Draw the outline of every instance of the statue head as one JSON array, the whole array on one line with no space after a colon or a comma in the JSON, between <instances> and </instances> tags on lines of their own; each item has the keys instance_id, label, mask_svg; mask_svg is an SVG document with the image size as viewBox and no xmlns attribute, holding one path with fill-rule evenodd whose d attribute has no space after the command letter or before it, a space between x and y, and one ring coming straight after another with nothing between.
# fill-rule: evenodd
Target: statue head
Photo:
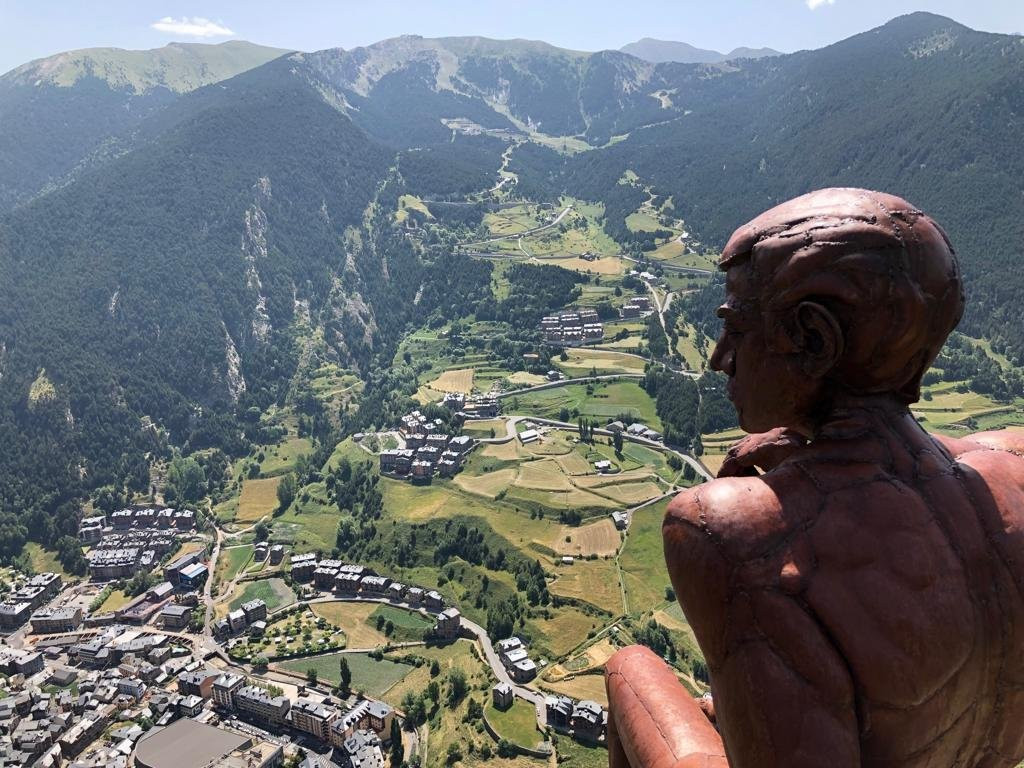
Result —
<instances>
[{"instance_id":1,"label":"statue head","mask_svg":"<svg viewBox=\"0 0 1024 768\"><path fill-rule=\"evenodd\" d=\"M961 277L951 244L942 229L929 217L899 197L867 190L835 188L812 192L779 205L736 230L725 247L719 265L726 273L726 302L717 310L725 325L709 364L730 376L729 393L744 429L752 433L785 426L811 435L837 394L891 395L907 405L919 399L921 378L962 316L964 303Z\"/></svg>"}]
</instances>

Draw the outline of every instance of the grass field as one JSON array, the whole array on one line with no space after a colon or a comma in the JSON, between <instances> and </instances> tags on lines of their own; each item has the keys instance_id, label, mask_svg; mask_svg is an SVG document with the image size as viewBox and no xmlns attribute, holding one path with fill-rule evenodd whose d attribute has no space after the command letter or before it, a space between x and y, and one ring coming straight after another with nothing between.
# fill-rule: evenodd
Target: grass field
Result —
<instances>
[{"instance_id":1,"label":"grass field","mask_svg":"<svg viewBox=\"0 0 1024 768\"><path fill-rule=\"evenodd\" d=\"M489 471L484 474L474 476L462 472L454 478L454 483L461 488L471 493L494 499L516 481L518 473L514 467Z\"/></svg>"},{"instance_id":2,"label":"grass field","mask_svg":"<svg viewBox=\"0 0 1024 768\"><path fill-rule=\"evenodd\" d=\"M503 436L506 431L505 421L501 419L494 419L492 420L470 420L464 423L462 432L470 437L479 438L490 438L493 430L494 436Z\"/></svg>"},{"instance_id":3,"label":"grass field","mask_svg":"<svg viewBox=\"0 0 1024 768\"><path fill-rule=\"evenodd\" d=\"M220 582L230 582L251 558L253 551L253 545L243 545L223 548L218 558L214 577Z\"/></svg>"},{"instance_id":4,"label":"grass field","mask_svg":"<svg viewBox=\"0 0 1024 768\"><path fill-rule=\"evenodd\" d=\"M362 653L334 653L288 660L280 663L281 668L304 675L309 669L315 669L318 675L318 679L336 685L339 679L339 661L342 655L346 658L352 675L351 688L356 691L361 691L372 697L380 697L413 669L410 665L395 662L388 659L377 661Z\"/></svg>"},{"instance_id":5,"label":"grass field","mask_svg":"<svg viewBox=\"0 0 1024 768\"><path fill-rule=\"evenodd\" d=\"M246 523L256 522L263 517L272 514L278 505L276 491L281 478L276 477L261 479L246 479L243 483L238 505L236 521Z\"/></svg>"},{"instance_id":6,"label":"grass field","mask_svg":"<svg viewBox=\"0 0 1024 768\"><path fill-rule=\"evenodd\" d=\"M668 500L634 511L627 537L619 558L619 562L625 586L629 613L645 612L655 610L666 602L664 589L670 582L664 560L661 526Z\"/></svg>"},{"instance_id":7,"label":"grass field","mask_svg":"<svg viewBox=\"0 0 1024 768\"><path fill-rule=\"evenodd\" d=\"M345 632L349 648L360 649L368 649L386 644L387 638L375 628L374 624L368 620L371 614L377 609L378 605L374 603L330 602L326 603L315 603L309 607L316 616L325 618L329 623Z\"/></svg>"},{"instance_id":8,"label":"grass field","mask_svg":"<svg viewBox=\"0 0 1024 768\"><path fill-rule=\"evenodd\" d=\"M379 618L392 623L394 630L391 639L398 642L422 641L425 630L433 627L433 621L419 613L380 603L367 619L367 623L374 627Z\"/></svg>"},{"instance_id":9,"label":"grass field","mask_svg":"<svg viewBox=\"0 0 1024 768\"><path fill-rule=\"evenodd\" d=\"M633 232L653 232L659 229L666 229L650 214L645 212L637 211L627 216L625 220L626 226Z\"/></svg>"},{"instance_id":10,"label":"grass field","mask_svg":"<svg viewBox=\"0 0 1024 768\"><path fill-rule=\"evenodd\" d=\"M59 574L65 579L70 577L64 570L57 557L56 552L49 550L45 548L37 542L27 542L24 546L24 551L27 555L35 573L52 572Z\"/></svg>"},{"instance_id":11,"label":"grass field","mask_svg":"<svg viewBox=\"0 0 1024 768\"><path fill-rule=\"evenodd\" d=\"M542 681L538 684L542 689L550 691L577 699L588 699L596 701L604 706L608 705L603 673L587 673L555 682Z\"/></svg>"},{"instance_id":12,"label":"grass field","mask_svg":"<svg viewBox=\"0 0 1024 768\"><path fill-rule=\"evenodd\" d=\"M265 457L260 466L260 473L266 477L284 474L294 469L299 456L310 453L313 449L312 442L306 437L290 436L278 444L262 448Z\"/></svg>"},{"instance_id":13,"label":"grass field","mask_svg":"<svg viewBox=\"0 0 1024 768\"><path fill-rule=\"evenodd\" d=\"M561 526L550 545L559 555L585 556L592 554L602 556L615 554L621 542L620 534L609 517L579 527Z\"/></svg>"},{"instance_id":14,"label":"grass field","mask_svg":"<svg viewBox=\"0 0 1024 768\"><path fill-rule=\"evenodd\" d=\"M429 219L434 218L420 197L409 194L399 196L398 207L394 217L396 223L403 223L408 217L410 211L415 211L422 214Z\"/></svg>"},{"instance_id":15,"label":"grass field","mask_svg":"<svg viewBox=\"0 0 1024 768\"><path fill-rule=\"evenodd\" d=\"M295 594L281 578L271 578L247 582L240 584L228 606L228 610L234 610L240 607L243 603L255 599L261 599L266 603L268 612L272 612L280 608L290 605L296 601Z\"/></svg>"},{"instance_id":16,"label":"grass field","mask_svg":"<svg viewBox=\"0 0 1024 768\"><path fill-rule=\"evenodd\" d=\"M542 618L532 618L527 621L528 628L535 633L534 646L546 649L553 658L558 658L570 652L585 640L589 632L599 630L606 619L588 614L573 606L563 606L558 609L550 619Z\"/></svg>"},{"instance_id":17,"label":"grass field","mask_svg":"<svg viewBox=\"0 0 1024 768\"><path fill-rule=\"evenodd\" d=\"M494 707L493 701L489 702L485 709L485 715L488 721L500 737L513 743L530 748L534 747L543 738L536 726L536 711L533 705L523 699L515 698L512 705L506 710L500 710Z\"/></svg>"},{"instance_id":18,"label":"grass field","mask_svg":"<svg viewBox=\"0 0 1024 768\"><path fill-rule=\"evenodd\" d=\"M559 740L556 750L557 754L558 765L568 768L606 768L609 762L608 750L603 746L598 745L592 746L582 744L572 739L565 738ZM601 703L607 703L604 699L593 698Z\"/></svg>"},{"instance_id":19,"label":"grass field","mask_svg":"<svg viewBox=\"0 0 1024 768\"><path fill-rule=\"evenodd\" d=\"M97 611L97 613L103 613L116 611L122 608L134 599L125 594L123 590L114 589L110 594Z\"/></svg>"}]
</instances>

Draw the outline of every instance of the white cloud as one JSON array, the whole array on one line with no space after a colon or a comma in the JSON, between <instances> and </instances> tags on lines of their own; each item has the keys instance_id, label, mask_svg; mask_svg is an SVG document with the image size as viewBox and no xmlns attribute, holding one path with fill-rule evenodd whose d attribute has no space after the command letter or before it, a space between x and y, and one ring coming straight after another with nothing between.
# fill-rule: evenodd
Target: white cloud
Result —
<instances>
[{"instance_id":1,"label":"white cloud","mask_svg":"<svg viewBox=\"0 0 1024 768\"><path fill-rule=\"evenodd\" d=\"M806 4L809 9L813 11L819 7L825 5L834 5L837 0L806 0Z\"/></svg>"},{"instance_id":2,"label":"white cloud","mask_svg":"<svg viewBox=\"0 0 1024 768\"><path fill-rule=\"evenodd\" d=\"M204 38L229 36L235 33L220 22L215 22L202 17L188 17L184 16L179 19L168 16L160 19L150 25L153 29L169 34L182 36Z\"/></svg>"}]
</instances>

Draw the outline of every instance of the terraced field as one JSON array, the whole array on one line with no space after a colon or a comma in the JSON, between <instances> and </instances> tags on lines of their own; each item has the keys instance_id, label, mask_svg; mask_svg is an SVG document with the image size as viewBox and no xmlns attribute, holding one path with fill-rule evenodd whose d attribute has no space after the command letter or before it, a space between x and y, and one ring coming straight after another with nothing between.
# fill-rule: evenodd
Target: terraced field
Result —
<instances>
[{"instance_id":1,"label":"terraced field","mask_svg":"<svg viewBox=\"0 0 1024 768\"><path fill-rule=\"evenodd\" d=\"M465 368L445 371L437 378L428 384L431 389L441 392L455 392L467 394L473 391L474 370L471 368Z\"/></svg>"},{"instance_id":2,"label":"terraced field","mask_svg":"<svg viewBox=\"0 0 1024 768\"><path fill-rule=\"evenodd\" d=\"M597 559L599 560L579 560L568 566L560 566L557 570L557 578L549 586L549 591L554 594L587 602L613 615L623 613L623 607L617 572L614 560ZM582 638L577 635L574 642L579 642Z\"/></svg>"},{"instance_id":3,"label":"terraced field","mask_svg":"<svg viewBox=\"0 0 1024 768\"><path fill-rule=\"evenodd\" d=\"M588 376L594 369L599 375L619 373L628 373L643 374L645 362L643 359L618 352L585 348L575 348L567 351L568 361L555 360L554 364L571 377Z\"/></svg>"}]
</instances>

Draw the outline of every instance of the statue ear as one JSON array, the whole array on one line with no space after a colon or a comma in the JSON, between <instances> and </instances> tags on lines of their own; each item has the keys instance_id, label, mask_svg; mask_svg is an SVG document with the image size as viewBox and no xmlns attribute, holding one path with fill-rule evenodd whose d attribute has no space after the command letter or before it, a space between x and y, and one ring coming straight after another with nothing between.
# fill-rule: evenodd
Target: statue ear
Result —
<instances>
[{"instance_id":1,"label":"statue ear","mask_svg":"<svg viewBox=\"0 0 1024 768\"><path fill-rule=\"evenodd\" d=\"M795 312L795 324L798 337L793 340L800 351L802 368L805 374L813 378L824 378L839 362L844 352L844 337L843 332L834 314L823 305L810 301L804 301L797 306Z\"/></svg>"}]
</instances>

